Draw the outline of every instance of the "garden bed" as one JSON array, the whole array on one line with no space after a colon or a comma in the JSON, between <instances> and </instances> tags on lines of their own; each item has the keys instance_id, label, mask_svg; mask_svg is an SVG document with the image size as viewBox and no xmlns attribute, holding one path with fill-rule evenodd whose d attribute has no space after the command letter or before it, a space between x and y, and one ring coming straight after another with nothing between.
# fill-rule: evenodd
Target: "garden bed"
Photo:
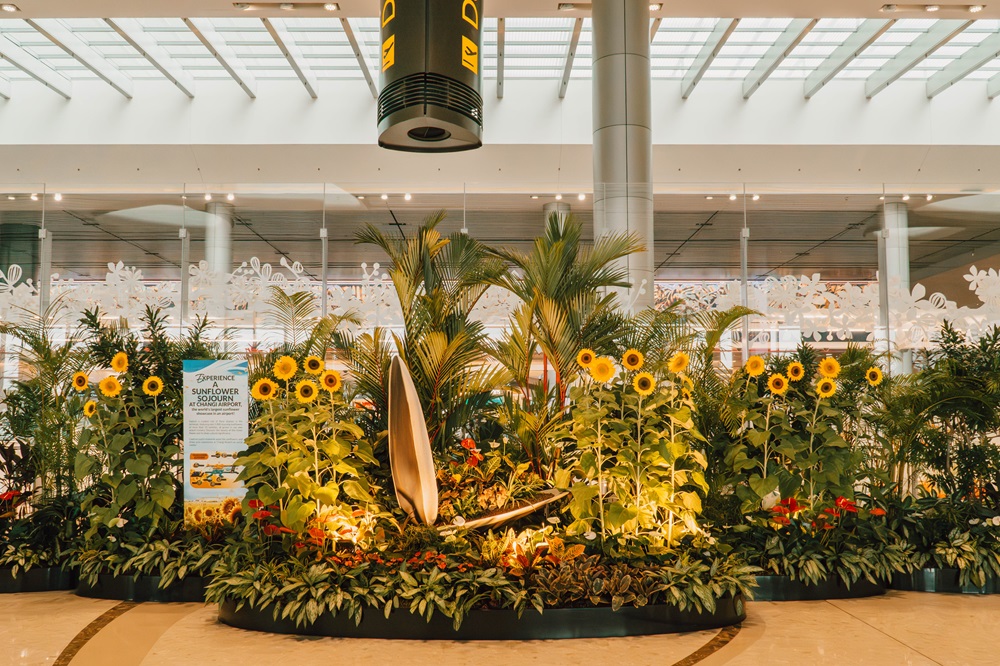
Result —
<instances>
[{"instance_id":1,"label":"garden bed","mask_svg":"<svg viewBox=\"0 0 1000 666\"><path fill-rule=\"evenodd\" d=\"M71 590L76 586L77 578L75 571L68 571L58 567L35 567L25 571L21 569L15 577L10 568L0 568L0 593L15 593Z\"/></svg>"},{"instance_id":2,"label":"garden bed","mask_svg":"<svg viewBox=\"0 0 1000 666\"><path fill-rule=\"evenodd\" d=\"M720 628L740 623L746 618L744 598L739 594L718 599L714 613L699 613L694 610L683 611L674 606L659 605L640 607L624 607L616 612L610 607L547 609L541 614L527 609L520 618L515 611L507 609L471 611L456 631L450 618L437 614L427 621L422 617L402 610L394 612L387 618L375 608L365 613L360 624L356 624L347 614L333 615L325 612L311 625L299 626L287 619L275 619L272 608L253 609L247 606L237 609L235 600L225 600L220 605L219 620L230 626L255 631L328 637L427 640L527 640L617 637L677 633Z\"/></svg>"},{"instance_id":3,"label":"garden bed","mask_svg":"<svg viewBox=\"0 0 1000 666\"><path fill-rule=\"evenodd\" d=\"M203 602L206 582L203 577L189 576L182 580L175 581L163 588L160 587L161 576L129 575L116 576L112 574L100 574L96 585L81 581L76 589L76 595L85 597L142 602Z\"/></svg>"},{"instance_id":4,"label":"garden bed","mask_svg":"<svg viewBox=\"0 0 1000 666\"><path fill-rule=\"evenodd\" d=\"M960 581L960 570L947 568L942 569L932 568L926 568L907 573L900 573L894 574L891 585L894 590L939 593L949 593L982 595L1000 593L1000 579L993 577L987 578L985 585L981 587L973 584L967 584L963 585Z\"/></svg>"},{"instance_id":5,"label":"garden bed","mask_svg":"<svg viewBox=\"0 0 1000 666\"><path fill-rule=\"evenodd\" d=\"M794 580L788 576L774 575L756 575L757 587L754 591L754 599L758 601L794 601L860 598L880 595L885 593L887 587L883 584L875 584L865 579L859 580L849 587L838 577L830 577L817 584L809 584L799 580Z\"/></svg>"}]
</instances>

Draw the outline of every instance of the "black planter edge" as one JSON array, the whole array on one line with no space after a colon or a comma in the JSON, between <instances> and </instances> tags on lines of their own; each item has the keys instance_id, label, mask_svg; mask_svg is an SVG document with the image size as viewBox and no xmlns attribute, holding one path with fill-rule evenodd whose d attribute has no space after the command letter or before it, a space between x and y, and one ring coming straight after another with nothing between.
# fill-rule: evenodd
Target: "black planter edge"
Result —
<instances>
[{"instance_id":1,"label":"black planter edge","mask_svg":"<svg viewBox=\"0 0 1000 666\"><path fill-rule=\"evenodd\" d=\"M76 588L76 594L83 597L140 602L158 602L162 603L179 602L204 602L204 593L207 580L197 576L188 576L161 589L160 585L161 577L152 575L127 575L100 574L97 583L93 585L81 580Z\"/></svg>"},{"instance_id":2,"label":"black planter edge","mask_svg":"<svg viewBox=\"0 0 1000 666\"><path fill-rule=\"evenodd\" d=\"M959 581L960 573L959 569L941 568L924 568L905 573L895 573L891 582L891 586L893 590L933 593L983 595L1000 594L1000 579L993 577L987 578L986 585L982 587L971 585L962 585Z\"/></svg>"},{"instance_id":3,"label":"black planter edge","mask_svg":"<svg viewBox=\"0 0 1000 666\"><path fill-rule=\"evenodd\" d=\"M76 572L58 567L33 567L25 571L20 569L16 577L12 573L12 568L0 568L0 594L72 590L77 584Z\"/></svg>"},{"instance_id":4,"label":"black planter edge","mask_svg":"<svg viewBox=\"0 0 1000 666\"><path fill-rule=\"evenodd\" d=\"M860 579L848 587L838 576L832 576L815 585L809 584L780 575L757 575L757 586L753 591L754 601L800 601L861 598L881 595L886 592L886 586L883 582L875 584L865 579Z\"/></svg>"},{"instance_id":5,"label":"black planter edge","mask_svg":"<svg viewBox=\"0 0 1000 666\"><path fill-rule=\"evenodd\" d=\"M428 640L534 640L619 637L676 633L723 628L741 623L746 618L745 605L742 594L717 599L716 612L701 614L692 610L682 611L672 606L624 607L618 611L605 607L549 609L540 614L533 609L527 609L519 619L514 610L473 610L465 619L458 630L453 629L452 619L436 614L429 622L407 610L396 610L387 618L377 609L367 609L359 625L347 616L325 613L309 626L296 627L294 621L283 619L275 620L270 606L258 610L245 606L237 610L235 600L225 600L220 604L219 620L229 626L253 631L326 637Z\"/></svg>"}]
</instances>

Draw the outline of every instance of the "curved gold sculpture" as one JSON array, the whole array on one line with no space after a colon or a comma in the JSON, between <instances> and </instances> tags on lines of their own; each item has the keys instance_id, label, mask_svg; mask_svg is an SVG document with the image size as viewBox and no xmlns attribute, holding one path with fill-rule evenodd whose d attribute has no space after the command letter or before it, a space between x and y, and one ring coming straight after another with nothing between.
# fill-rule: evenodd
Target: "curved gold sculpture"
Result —
<instances>
[{"instance_id":1,"label":"curved gold sculpture","mask_svg":"<svg viewBox=\"0 0 1000 666\"><path fill-rule=\"evenodd\" d=\"M400 357L396 356L391 362L388 397L389 453L391 471L397 499L401 507L412 517L427 525L433 525L438 516L438 491L433 457L424 415L410 373Z\"/></svg>"}]
</instances>

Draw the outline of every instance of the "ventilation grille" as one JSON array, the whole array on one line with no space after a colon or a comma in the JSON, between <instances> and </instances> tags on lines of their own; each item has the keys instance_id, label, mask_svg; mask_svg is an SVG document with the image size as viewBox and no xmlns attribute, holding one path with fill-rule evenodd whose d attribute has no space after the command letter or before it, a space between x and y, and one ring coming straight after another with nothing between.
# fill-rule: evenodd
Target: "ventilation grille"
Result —
<instances>
[{"instance_id":1,"label":"ventilation grille","mask_svg":"<svg viewBox=\"0 0 1000 666\"><path fill-rule=\"evenodd\" d=\"M439 74L423 72L411 75L395 81L380 92L378 103L378 117L380 122L392 114L411 107L429 105L440 107L465 116L482 128L483 103L481 95L469 86Z\"/></svg>"}]
</instances>

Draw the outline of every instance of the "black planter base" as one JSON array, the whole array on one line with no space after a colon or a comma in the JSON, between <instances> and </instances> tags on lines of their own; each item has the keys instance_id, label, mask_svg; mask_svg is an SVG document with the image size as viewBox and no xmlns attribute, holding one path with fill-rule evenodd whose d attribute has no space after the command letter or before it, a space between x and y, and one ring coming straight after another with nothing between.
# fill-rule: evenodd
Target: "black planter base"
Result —
<instances>
[{"instance_id":1,"label":"black planter base","mask_svg":"<svg viewBox=\"0 0 1000 666\"><path fill-rule=\"evenodd\" d=\"M0 593L17 593L50 591L71 590L76 586L77 580L75 571L66 571L59 567L41 568L34 567L27 571L19 570L17 576L12 576L12 570L8 568L0 568Z\"/></svg>"},{"instance_id":2,"label":"black planter base","mask_svg":"<svg viewBox=\"0 0 1000 666\"><path fill-rule=\"evenodd\" d=\"M95 586L82 581L77 585L76 594L84 597L143 602L204 602L205 580L201 577L190 576L180 581L175 581L162 590L159 586L161 576L134 575L115 576L111 574L101 574Z\"/></svg>"},{"instance_id":3,"label":"black planter base","mask_svg":"<svg viewBox=\"0 0 1000 666\"><path fill-rule=\"evenodd\" d=\"M995 594L1000 593L1000 578L988 578L985 586L965 585L960 584L960 573L958 569L944 569L926 568L907 573L895 573L892 580L892 588L896 590L938 593L948 593L982 595Z\"/></svg>"},{"instance_id":4,"label":"black planter base","mask_svg":"<svg viewBox=\"0 0 1000 666\"><path fill-rule=\"evenodd\" d=\"M527 609L519 619L513 610L476 610L467 616L458 630L454 630L451 619L435 614L429 622L405 610L396 610L387 618L375 608L365 612L359 626L346 615L323 614L310 626L297 627L293 621L273 618L271 607L256 611L246 606L237 610L235 601L227 600L220 605L219 620L225 624L244 629L285 634L354 638L433 640L524 640L617 637L676 633L719 628L741 623L746 617L743 595L718 599L716 613L700 614L694 611L681 611L671 606L626 607L614 612L610 607L549 609L540 614L532 609Z\"/></svg>"},{"instance_id":5,"label":"black planter base","mask_svg":"<svg viewBox=\"0 0 1000 666\"><path fill-rule=\"evenodd\" d=\"M754 591L754 599L758 601L792 601L861 598L885 594L886 588L884 584L874 584L864 579L857 581L849 587L838 577L831 577L817 585L810 585L787 576L769 575L760 575L756 577L758 586Z\"/></svg>"}]
</instances>

